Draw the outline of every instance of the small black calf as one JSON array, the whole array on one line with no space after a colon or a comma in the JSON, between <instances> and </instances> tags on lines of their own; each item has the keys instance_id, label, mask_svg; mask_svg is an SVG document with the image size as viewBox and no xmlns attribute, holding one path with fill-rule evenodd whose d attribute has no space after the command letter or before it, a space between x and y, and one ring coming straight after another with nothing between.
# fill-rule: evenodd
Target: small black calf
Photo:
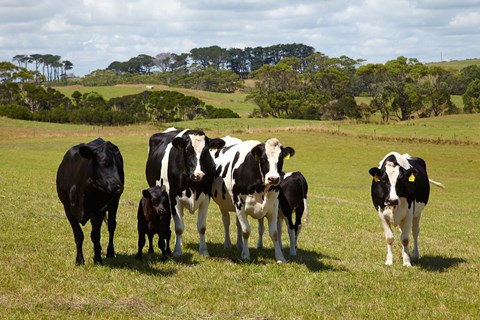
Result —
<instances>
[{"instance_id":1,"label":"small black calf","mask_svg":"<svg viewBox=\"0 0 480 320\"><path fill-rule=\"evenodd\" d=\"M158 245L162 252L162 260L167 260L167 255L171 254L169 243L171 236L170 224L171 214L168 195L165 190L165 186L155 186L142 191L143 196L140 201L137 215L138 225L137 223L138 235L138 251L135 259L142 260L142 250L146 242L145 235L147 235L149 240L149 253L153 253L153 235L158 234L159 236Z\"/></svg>"}]
</instances>

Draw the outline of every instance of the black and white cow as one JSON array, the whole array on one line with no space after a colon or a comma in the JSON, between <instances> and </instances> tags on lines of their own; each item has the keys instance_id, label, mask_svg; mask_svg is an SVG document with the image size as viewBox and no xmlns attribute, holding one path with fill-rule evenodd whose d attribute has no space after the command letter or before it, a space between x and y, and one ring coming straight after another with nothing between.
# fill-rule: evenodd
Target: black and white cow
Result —
<instances>
[{"instance_id":1,"label":"black and white cow","mask_svg":"<svg viewBox=\"0 0 480 320\"><path fill-rule=\"evenodd\" d=\"M197 226L200 240L199 247L200 254L208 256L208 250L205 238L207 212L215 170L215 165L208 148L221 149L225 142L220 139L209 139L202 130L179 130L171 127L163 132L152 135L149 142L149 152L146 167L146 177L149 186L164 185L169 196L172 214L175 226L176 239L174 251L174 256L179 257L182 252L182 234L184 230L183 213L186 208L193 214L198 209Z\"/></svg>"},{"instance_id":2,"label":"black and white cow","mask_svg":"<svg viewBox=\"0 0 480 320\"><path fill-rule=\"evenodd\" d=\"M92 226L91 237L94 247L94 264L102 264L100 238L101 226L107 211L109 238L106 257L111 257L115 255L113 241L116 225L116 215L120 197L124 188L123 158L117 146L100 138L87 143L76 145L67 151L58 169L56 179L57 192L73 231L76 244L76 265L84 264L83 250L82 249L84 237L80 224L85 225L90 219Z\"/></svg>"},{"instance_id":3,"label":"black and white cow","mask_svg":"<svg viewBox=\"0 0 480 320\"><path fill-rule=\"evenodd\" d=\"M373 178L371 188L371 194L374 207L378 210L378 214L384 229L387 247L386 265L392 265L393 261L392 244L394 240L394 235L391 229L391 224L400 228L401 232L403 266L411 267L411 260L408 246L409 242L410 230L413 230L413 259L417 260L419 256L418 246L419 224L422 211L428 203L431 183L439 187L444 188L442 184L428 178L425 161L420 158L412 157L406 153L402 155L396 152L391 152L384 157L380 162L378 167L373 167L368 171Z\"/></svg>"},{"instance_id":4,"label":"black and white cow","mask_svg":"<svg viewBox=\"0 0 480 320\"><path fill-rule=\"evenodd\" d=\"M153 238L156 233L159 236L158 245L162 253L162 260L166 260L171 253L169 244L171 236L170 224L171 216L171 211L169 198L164 186L155 186L142 191L142 198L139 204L137 215L138 249L136 259L141 260L142 258L142 251L146 241L144 235L148 235L149 245L148 253L153 253Z\"/></svg>"},{"instance_id":5,"label":"black and white cow","mask_svg":"<svg viewBox=\"0 0 480 320\"><path fill-rule=\"evenodd\" d=\"M282 246L281 238L283 220L286 220L290 242L290 256L296 256L298 237L302 227L302 218L305 223L307 223L309 218L309 213L307 197L308 191L308 184L305 178L301 172L290 172L288 173L281 173L282 177L280 185L279 202L279 210L277 230L278 230L278 237L281 248ZM264 224L262 218L259 222L259 238L257 244L257 248L263 248L263 242ZM293 214L295 211L295 224L293 221Z\"/></svg>"},{"instance_id":6,"label":"black and white cow","mask_svg":"<svg viewBox=\"0 0 480 320\"><path fill-rule=\"evenodd\" d=\"M229 221L229 212L235 212L242 231L243 239L241 258L246 260L250 259L248 240L251 230L247 218L247 214L256 219L267 218L270 236L274 244L276 260L280 262L285 261L278 239L277 226L279 185L281 181L281 173L284 159L294 155L294 150L290 147L283 147L277 139L268 139L264 144L254 140L249 140L230 146L227 150L223 150L215 160L216 166L215 179L212 190L214 200L219 205L225 229L225 240L229 242L229 226L225 224L227 216Z\"/></svg>"}]
</instances>

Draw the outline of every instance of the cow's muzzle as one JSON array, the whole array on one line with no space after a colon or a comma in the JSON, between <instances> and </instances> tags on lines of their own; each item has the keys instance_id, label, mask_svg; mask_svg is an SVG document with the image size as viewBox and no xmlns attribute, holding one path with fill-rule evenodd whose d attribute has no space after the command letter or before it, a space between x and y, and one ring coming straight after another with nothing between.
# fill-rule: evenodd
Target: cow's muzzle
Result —
<instances>
[{"instance_id":1,"label":"cow's muzzle","mask_svg":"<svg viewBox=\"0 0 480 320\"><path fill-rule=\"evenodd\" d=\"M392 199L388 198L388 200L387 198L384 204L387 206L397 206L399 205L399 201L398 197L397 199Z\"/></svg>"},{"instance_id":2,"label":"cow's muzzle","mask_svg":"<svg viewBox=\"0 0 480 320\"><path fill-rule=\"evenodd\" d=\"M196 182L198 182L202 181L205 175L203 172L195 172L192 176L192 180Z\"/></svg>"},{"instance_id":3,"label":"cow's muzzle","mask_svg":"<svg viewBox=\"0 0 480 320\"><path fill-rule=\"evenodd\" d=\"M280 182L280 177L268 177L267 180L268 184L273 185L278 185Z\"/></svg>"}]
</instances>

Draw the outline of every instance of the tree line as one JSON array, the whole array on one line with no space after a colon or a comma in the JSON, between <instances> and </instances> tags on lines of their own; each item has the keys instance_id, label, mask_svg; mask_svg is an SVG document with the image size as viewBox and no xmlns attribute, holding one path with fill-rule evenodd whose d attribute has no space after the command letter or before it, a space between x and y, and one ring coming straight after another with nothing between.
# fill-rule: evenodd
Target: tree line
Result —
<instances>
[{"instance_id":1,"label":"tree line","mask_svg":"<svg viewBox=\"0 0 480 320\"><path fill-rule=\"evenodd\" d=\"M63 81L65 82L67 78L67 72L73 68L73 63L68 60L62 60L61 56L50 54L34 54L28 55L24 54L20 54L13 57L12 61L16 62L18 66L29 70L29 65L33 65L34 69L33 73L33 79L37 84L45 81L52 82L56 81L58 82Z\"/></svg>"}]
</instances>

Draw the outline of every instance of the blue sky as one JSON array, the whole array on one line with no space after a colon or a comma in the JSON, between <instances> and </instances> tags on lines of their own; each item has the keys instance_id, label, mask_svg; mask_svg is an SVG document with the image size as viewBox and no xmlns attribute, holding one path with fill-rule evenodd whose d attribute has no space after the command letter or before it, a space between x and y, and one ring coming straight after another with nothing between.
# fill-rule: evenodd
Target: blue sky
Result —
<instances>
[{"instance_id":1,"label":"blue sky","mask_svg":"<svg viewBox=\"0 0 480 320\"><path fill-rule=\"evenodd\" d=\"M73 63L73 72L80 77L97 69L105 69L112 61L125 61L140 54L156 55L163 52L183 53L195 48L216 45L226 48L264 47L276 44L301 43L314 47L318 51L332 57L344 55L354 59L365 59L371 63L382 63L400 56L418 59L422 62L475 58L480 58L480 0L368 0L364 1L332 0L248 0L244 1L186 0L136 0L0 0L0 61L11 61L16 54L55 54Z\"/></svg>"}]
</instances>

